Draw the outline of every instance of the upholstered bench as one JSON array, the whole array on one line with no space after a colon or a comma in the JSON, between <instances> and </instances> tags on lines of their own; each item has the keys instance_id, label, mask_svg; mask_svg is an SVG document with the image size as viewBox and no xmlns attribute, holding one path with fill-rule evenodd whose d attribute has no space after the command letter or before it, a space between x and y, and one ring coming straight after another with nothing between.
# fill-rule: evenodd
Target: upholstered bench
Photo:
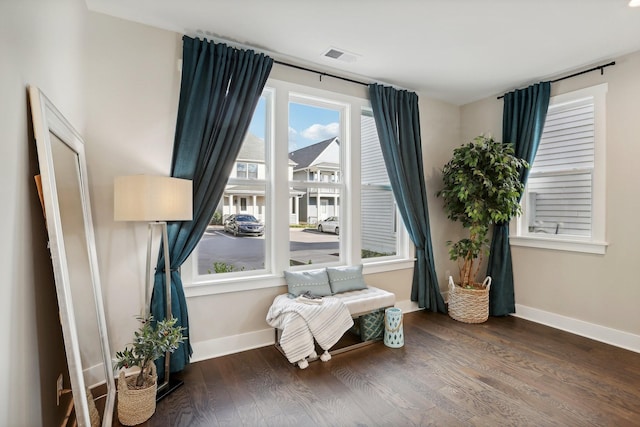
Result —
<instances>
[{"instance_id":1,"label":"upholstered bench","mask_svg":"<svg viewBox=\"0 0 640 427\"><path fill-rule=\"evenodd\" d=\"M300 272L285 272L289 293L276 297L267 317L267 321L275 330L275 346L292 363L297 363L302 370L308 366L308 362L320 359L327 362L333 355L365 346L379 340L381 336L368 337L360 331L361 341L337 348L333 348L343 334L354 327L353 319L361 329L364 324L359 320L366 319L380 322L379 327L383 327L383 316L375 314L395 305L395 294L378 288L367 286L362 276L362 265L351 267L339 267ZM304 298L304 293L323 298L318 301L309 301ZM320 357L315 350L315 343L326 351ZM282 339L286 328L290 328L283 344Z\"/></svg>"}]
</instances>

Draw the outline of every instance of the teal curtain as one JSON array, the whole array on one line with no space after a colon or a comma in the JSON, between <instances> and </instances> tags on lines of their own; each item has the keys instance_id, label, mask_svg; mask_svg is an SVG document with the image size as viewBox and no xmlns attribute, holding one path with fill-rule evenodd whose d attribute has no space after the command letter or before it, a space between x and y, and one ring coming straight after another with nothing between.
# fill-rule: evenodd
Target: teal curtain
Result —
<instances>
[{"instance_id":1,"label":"teal curtain","mask_svg":"<svg viewBox=\"0 0 640 427\"><path fill-rule=\"evenodd\" d=\"M532 165L540 140L546 118L550 97L551 82L541 82L524 89L518 90L505 94L503 112L503 143L514 143L515 155ZM508 223L501 223L494 226L487 271L487 275L492 276L492 284L490 290L490 314L494 316L502 316L515 312L515 300L513 274L511 252L509 242L509 232ZM520 177L521 182L525 184L528 176L528 169L522 169Z\"/></svg>"},{"instance_id":2,"label":"teal curtain","mask_svg":"<svg viewBox=\"0 0 640 427\"><path fill-rule=\"evenodd\" d=\"M429 217L423 167L418 102L418 97L415 93L375 84L371 84L369 89L374 117L384 159L396 202L407 231L416 249L416 258L412 285L411 300L418 302L420 308L446 313L446 308L439 289L435 268L430 232Z\"/></svg>"},{"instance_id":3,"label":"teal curtain","mask_svg":"<svg viewBox=\"0 0 640 427\"><path fill-rule=\"evenodd\" d=\"M178 318L178 324L186 328L185 335L189 337L187 307L180 274L178 270L199 242L220 200L273 63L272 59L261 54L184 36L182 75L171 171L173 177L193 180L193 221L171 222L168 226L169 251L171 260L171 306L173 316ZM165 294L164 259L161 248L157 265L151 307L151 311L155 319L165 319ZM170 357L170 372L181 371L188 362L192 353L189 339ZM164 363L163 358L156 362L159 377L164 378Z\"/></svg>"}]
</instances>

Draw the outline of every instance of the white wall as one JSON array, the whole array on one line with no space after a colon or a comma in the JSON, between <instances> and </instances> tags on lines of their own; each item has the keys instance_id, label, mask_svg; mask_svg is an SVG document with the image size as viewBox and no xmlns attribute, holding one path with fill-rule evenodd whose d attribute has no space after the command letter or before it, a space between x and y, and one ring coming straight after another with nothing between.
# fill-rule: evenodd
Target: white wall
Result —
<instances>
[{"instance_id":1,"label":"white wall","mask_svg":"<svg viewBox=\"0 0 640 427\"><path fill-rule=\"evenodd\" d=\"M89 11L85 55L86 135L87 144L86 151L91 188L98 256L105 297L105 308L112 352L120 350L132 339L134 330L138 328L136 317L141 313L145 275L147 232L147 223L117 222L113 221L113 181L115 176L141 174L169 175L178 100L180 74L177 61L182 42L177 34L122 20Z\"/></svg>"},{"instance_id":2,"label":"white wall","mask_svg":"<svg viewBox=\"0 0 640 427\"><path fill-rule=\"evenodd\" d=\"M609 246L605 255L584 254L523 247L512 247L516 302L518 314L598 339L640 351L640 312L638 305L640 290L634 268L639 251L636 244L640 239L640 230L633 224L634 214L640 207L640 192L637 187L640 177L640 168L636 167L635 160L640 158L640 146L637 142L640 134L640 122L637 117L640 106L640 80L636 77L640 66L640 52L615 59L616 65L605 70L604 77L596 72L552 84L552 96L605 82L608 82L606 127L607 148L606 181L607 206L606 234ZM501 131L502 101L493 97L462 107L462 134L465 140L489 129L500 141Z\"/></svg>"},{"instance_id":3,"label":"white wall","mask_svg":"<svg viewBox=\"0 0 640 427\"><path fill-rule=\"evenodd\" d=\"M38 85L80 132L84 131L85 118L82 91L82 46L85 30L86 8L82 0L30 1L9 0L0 3L0 145L0 173L3 207L0 211L1 242L0 247L0 270L3 274L0 308L0 340L3 344L0 361L0 426L32 426L61 424L63 406L56 407L56 377L66 369L50 258L46 248L47 238L33 177L38 168L27 101L26 84ZM69 388L68 375L65 375L65 387ZM63 402L68 404L70 395L65 395Z\"/></svg>"},{"instance_id":4,"label":"white wall","mask_svg":"<svg viewBox=\"0 0 640 427\"><path fill-rule=\"evenodd\" d=\"M449 275L458 276L458 270L457 263L449 259L447 241L457 241L465 235L465 231L459 223L454 223L448 219L443 208L443 201L435 196L436 192L442 189L442 168L450 159L455 148L462 144L460 125L461 119L459 107L439 101L420 98L421 133L423 148L423 157L425 178L426 182L431 231L436 271L442 293L446 300L448 292L447 284Z\"/></svg>"}]
</instances>

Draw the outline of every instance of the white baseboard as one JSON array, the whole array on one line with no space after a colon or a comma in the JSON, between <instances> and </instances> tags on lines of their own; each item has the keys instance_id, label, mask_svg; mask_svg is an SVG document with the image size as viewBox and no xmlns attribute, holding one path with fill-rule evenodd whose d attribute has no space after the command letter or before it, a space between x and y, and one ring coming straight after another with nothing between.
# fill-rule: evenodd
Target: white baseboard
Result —
<instances>
[{"instance_id":1,"label":"white baseboard","mask_svg":"<svg viewBox=\"0 0 640 427\"><path fill-rule=\"evenodd\" d=\"M418 307L418 303L413 301L408 300L404 300L402 301L397 301L395 305L395 307L399 308L401 309L403 313L408 313L410 312L422 310L422 309Z\"/></svg>"},{"instance_id":2,"label":"white baseboard","mask_svg":"<svg viewBox=\"0 0 640 427\"><path fill-rule=\"evenodd\" d=\"M273 328L269 328L242 334L229 336L203 341L191 343L193 351L191 362L196 362L222 356L271 345L275 344L275 334ZM420 310L417 303L407 300L396 302L395 306L399 308L405 313Z\"/></svg>"},{"instance_id":3,"label":"white baseboard","mask_svg":"<svg viewBox=\"0 0 640 427\"><path fill-rule=\"evenodd\" d=\"M192 343L193 355L190 361L195 362L248 350L275 344L275 334L273 328L268 328L247 333L229 336L198 342Z\"/></svg>"},{"instance_id":4,"label":"white baseboard","mask_svg":"<svg viewBox=\"0 0 640 427\"><path fill-rule=\"evenodd\" d=\"M640 353L640 335L638 335L595 324L527 306L516 304L516 312L514 316L518 317L588 338L635 352Z\"/></svg>"}]
</instances>

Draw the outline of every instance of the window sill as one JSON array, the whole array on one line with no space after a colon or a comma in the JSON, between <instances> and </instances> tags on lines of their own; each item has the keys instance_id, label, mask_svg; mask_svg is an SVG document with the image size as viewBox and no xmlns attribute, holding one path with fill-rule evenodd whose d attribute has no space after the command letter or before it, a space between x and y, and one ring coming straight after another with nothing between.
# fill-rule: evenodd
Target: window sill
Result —
<instances>
[{"instance_id":1,"label":"window sill","mask_svg":"<svg viewBox=\"0 0 640 427\"><path fill-rule=\"evenodd\" d=\"M510 236L509 240L511 245L516 246L556 250L583 253L587 253L605 255L608 244L609 243L605 242L566 239L537 237L527 236Z\"/></svg>"},{"instance_id":2,"label":"window sill","mask_svg":"<svg viewBox=\"0 0 640 427\"><path fill-rule=\"evenodd\" d=\"M283 276L278 276L270 274L263 275L257 275L249 277L244 276L240 277L231 277L226 279L212 280L204 280L196 282L185 283L184 290L186 298L194 297L246 291L283 286L287 286Z\"/></svg>"},{"instance_id":3,"label":"window sill","mask_svg":"<svg viewBox=\"0 0 640 427\"><path fill-rule=\"evenodd\" d=\"M401 258L403 259L396 259L377 261L363 261L363 274L372 274L381 273L398 270L407 269L413 268L415 264L415 259Z\"/></svg>"},{"instance_id":4,"label":"window sill","mask_svg":"<svg viewBox=\"0 0 640 427\"><path fill-rule=\"evenodd\" d=\"M286 286L285 277L271 274L264 274L264 275L233 277L214 281L210 280L206 280L199 282L185 283L184 290L186 298L228 293L249 291L253 290ZM414 264L414 259L394 259L375 262L369 262L363 263L363 273L366 275L413 268Z\"/></svg>"}]
</instances>

